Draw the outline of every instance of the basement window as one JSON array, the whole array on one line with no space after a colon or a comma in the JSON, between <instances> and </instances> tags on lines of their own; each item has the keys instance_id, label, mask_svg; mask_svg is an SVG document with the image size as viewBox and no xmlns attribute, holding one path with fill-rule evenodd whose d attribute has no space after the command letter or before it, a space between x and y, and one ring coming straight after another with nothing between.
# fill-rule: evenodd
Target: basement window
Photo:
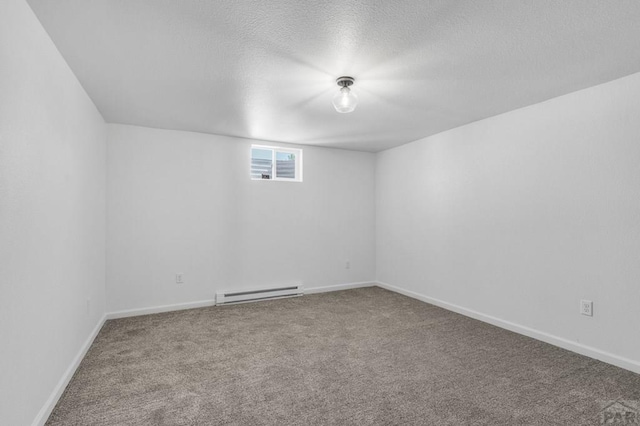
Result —
<instances>
[{"instance_id":1,"label":"basement window","mask_svg":"<svg viewBox=\"0 0 640 426\"><path fill-rule=\"evenodd\" d=\"M302 182L302 149L296 149L256 145L251 145L251 152L250 174L252 180L264 180L281 181Z\"/></svg>"}]
</instances>

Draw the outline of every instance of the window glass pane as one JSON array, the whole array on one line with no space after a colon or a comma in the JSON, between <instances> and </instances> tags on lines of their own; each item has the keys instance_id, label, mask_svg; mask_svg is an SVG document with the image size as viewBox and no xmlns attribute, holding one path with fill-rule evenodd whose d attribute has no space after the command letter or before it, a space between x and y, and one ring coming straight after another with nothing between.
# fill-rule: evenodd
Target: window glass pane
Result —
<instances>
[{"instance_id":1,"label":"window glass pane","mask_svg":"<svg viewBox=\"0 0 640 426\"><path fill-rule=\"evenodd\" d=\"M295 179L295 165L296 161L295 154L291 153L281 152L276 152L276 178L284 178Z\"/></svg>"},{"instance_id":2,"label":"window glass pane","mask_svg":"<svg viewBox=\"0 0 640 426\"><path fill-rule=\"evenodd\" d=\"M272 171L273 167L272 160L273 151L268 149L252 148L251 155L251 177L255 179L271 179L273 176Z\"/></svg>"}]
</instances>

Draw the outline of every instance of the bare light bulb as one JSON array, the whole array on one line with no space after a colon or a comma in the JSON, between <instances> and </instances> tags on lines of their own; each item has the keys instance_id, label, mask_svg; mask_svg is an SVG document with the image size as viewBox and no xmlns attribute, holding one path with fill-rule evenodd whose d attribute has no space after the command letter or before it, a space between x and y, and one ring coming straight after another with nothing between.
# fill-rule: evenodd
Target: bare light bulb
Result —
<instances>
[{"instance_id":1,"label":"bare light bulb","mask_svg":"<svg viewBox=\"0 0 640 426\"><path fill-rule=\"evenodd\" d=\"M334 96L332 101L333 105L337 112L342 113L350 113L356 108L357 104L357 95L350 90L349 85L353 84L353 79L349 77L341 77L337 82L341 87L339 92ZM345 84L345 79L349 79L347 84Z\"/></svg>"}]
</instances>

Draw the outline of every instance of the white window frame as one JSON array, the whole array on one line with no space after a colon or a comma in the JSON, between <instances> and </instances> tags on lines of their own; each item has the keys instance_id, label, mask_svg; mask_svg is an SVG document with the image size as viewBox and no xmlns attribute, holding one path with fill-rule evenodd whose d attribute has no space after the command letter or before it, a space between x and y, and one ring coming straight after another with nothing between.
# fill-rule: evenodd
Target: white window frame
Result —
<instances>
[{"instance_id":1,"label":"white window frame","mask_svg":"<svg viewBox=\"0 0 640 426\"><path fill-rule=\"evenodd\" d=\"M303 182L303 150L294 148L286 148L278 146L258 145L252 144L249 151L249 174L252 181L268 181L291 182ZM251 176L252 158L252 153L253 149L270 150L272 153L272 177L269 179L256 178ZM277 168L276 153L281 153L294 154L295 158L295 179L285 178L277 178Z\"/></svg>"}]
</instances>

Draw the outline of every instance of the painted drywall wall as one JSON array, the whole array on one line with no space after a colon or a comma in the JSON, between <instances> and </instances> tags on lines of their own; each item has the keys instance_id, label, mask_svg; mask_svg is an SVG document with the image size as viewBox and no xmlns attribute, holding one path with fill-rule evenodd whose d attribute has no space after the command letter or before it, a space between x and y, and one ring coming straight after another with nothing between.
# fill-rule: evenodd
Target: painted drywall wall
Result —
<instances>
[{"instance_id":1,"label":"painted drywall wall","mask_svg":"<svg viewBox=\"0 0 640 426\"><path fill-rule=\"evenodd\" d=\"M478 122L377 154L376 170L377 279L383 283L539 331L638 362L640 358L640 340L636 338L640 315L640 88L640 74L637 74ZM579 299L594 301L594 317L579 315Z\"/></svg>"},{"instance_id":2,"label":"painted drywall wall","mask_svg":"<svg viewBox=\"0 0 640 426\"><path fill-rule=\"evenodd\" d=\"M373 281L375 277L374 154L326 148L303 147L304 182L252 181L249 177L250 151L251 141L229 137L110 124L108 142L107 299L110 312L200 301L213 299L216 291L302 282L308 288L355 282ZM175 273L184 273L184 284L176 284ZM348 259L351 269L345 268Z\"/></svg>"},{"instance_id":3,"label":"painted drywall wall","mask_svg":"<svg viewBox=\"0 0 640 426\"><path fill-rule=\"evenodd\" d=\"M99 113L24 0L3 0L0 5L0 347L0 425L30 425L44 406L92 331L104 315L105 293L106 127Z\"/></svg>"}]
</instances>

